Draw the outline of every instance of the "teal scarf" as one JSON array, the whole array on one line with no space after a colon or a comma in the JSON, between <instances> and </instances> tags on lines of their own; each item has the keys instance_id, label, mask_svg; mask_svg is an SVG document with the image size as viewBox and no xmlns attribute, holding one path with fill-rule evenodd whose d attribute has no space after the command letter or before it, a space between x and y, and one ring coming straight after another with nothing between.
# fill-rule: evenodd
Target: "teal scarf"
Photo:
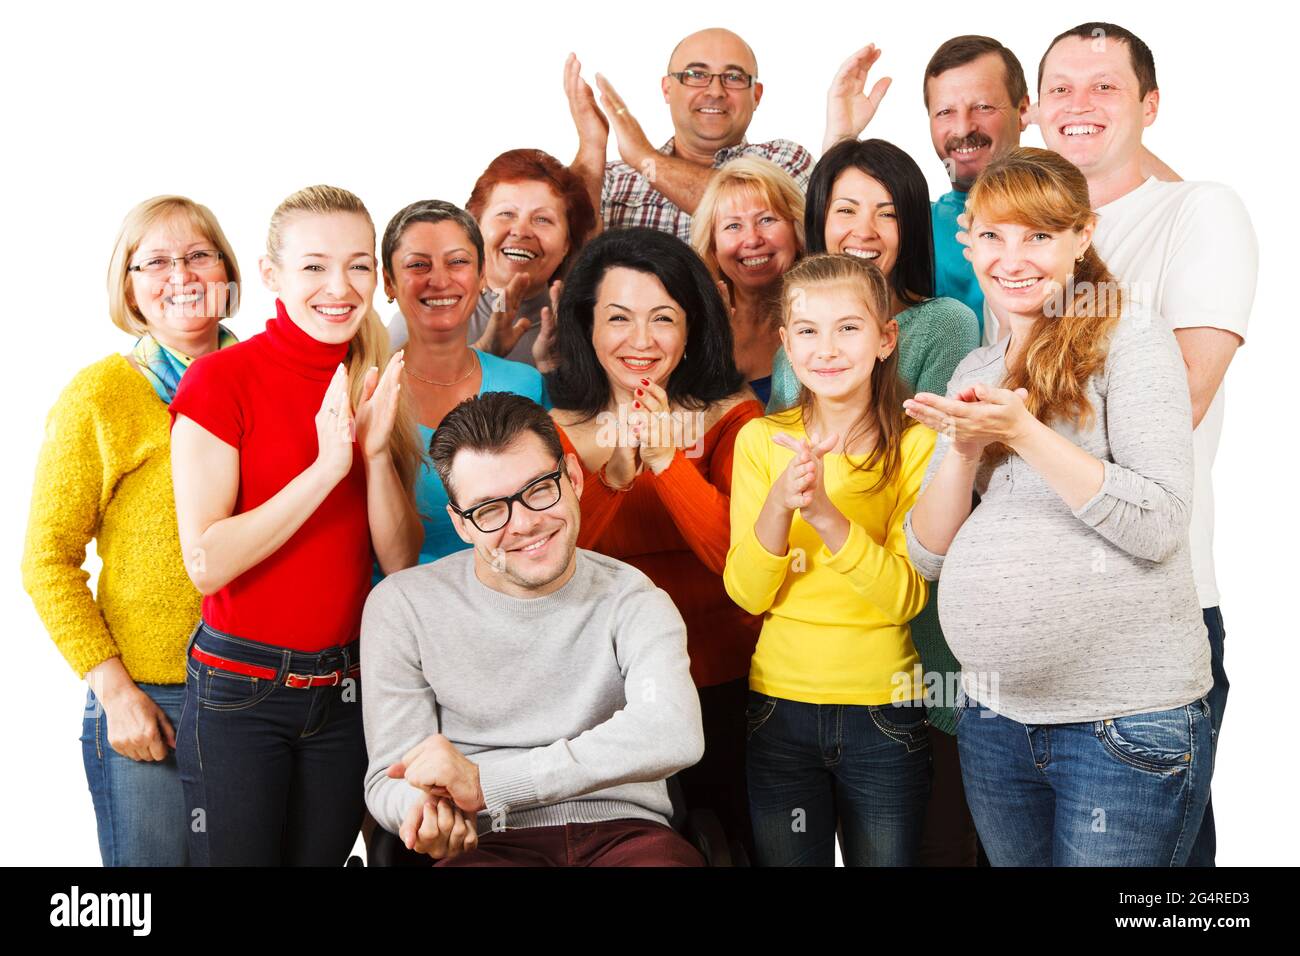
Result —
<instances>
[{"instance_id":1,"label":"teal scarf","mask_svg":"<svg viewBox=\"0 0 1300 956\"><path fill-rule=\"evenodd\" d=\"M158 342L151 334L145 334L136 343L131 354L140 370L148 380L164 404L170 405L183 375L195 359ZM239 341L224 325L218 325L218 350Z\"/></svg>"}]
</instances>

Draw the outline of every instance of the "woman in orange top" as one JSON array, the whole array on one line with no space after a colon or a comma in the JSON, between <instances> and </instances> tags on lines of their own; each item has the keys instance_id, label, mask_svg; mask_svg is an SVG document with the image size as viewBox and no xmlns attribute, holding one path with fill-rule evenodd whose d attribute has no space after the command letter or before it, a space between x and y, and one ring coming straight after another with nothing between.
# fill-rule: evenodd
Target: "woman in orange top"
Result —
<instances>
[{"instance_id":1,"label":"woman in orange top","mask_svg":"<svg viewBox=\"0 0 1300 956\"><path fill-rule=\"evenodd\" d=\"M658 230L631 228L604 233L586 246L573 267L557 307L556 369L547 379L564 448L578 455L584 470L579 545L637 566L672 598L686 622L692 675L700 692L706 742L705 759L679 776L687 803L714 808L731 838L750 846L743 755L747 673L761 622L728 599L721 578L730 541L729 509L733 444L740 427L764 412L734 363L730 322L719 292L702 261L684 242Z\"/></svg>"}]
</instances>

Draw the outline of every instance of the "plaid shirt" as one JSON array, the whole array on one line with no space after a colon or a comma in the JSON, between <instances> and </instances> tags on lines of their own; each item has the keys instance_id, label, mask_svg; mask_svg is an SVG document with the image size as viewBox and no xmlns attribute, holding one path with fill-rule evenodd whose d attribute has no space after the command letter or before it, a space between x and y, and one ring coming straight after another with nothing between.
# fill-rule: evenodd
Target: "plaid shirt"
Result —
<instances>
[{"instance_id":1,"label":"plaid shirt","mask_svg":"<svg viewBox=\"0 0 1300 956\"><path fill-rule=\"evenodd\" d=\"M653 187L647 178L626 163L617 161L606 164L601 199L601 214L606 228L629 226L644 226L675 234L685 242L690 240L691 217ZM714 157L713 167L717 169L731 159L744 155L751 155L770 160L780 166L793 177L801 189L806 191L812 164L811 153L790 140L777 139L765 143L751 144L744 142L719 150ZM665 155L673 155L675 141L671 139L657 151Z\"/></svg>"}]
</instances>

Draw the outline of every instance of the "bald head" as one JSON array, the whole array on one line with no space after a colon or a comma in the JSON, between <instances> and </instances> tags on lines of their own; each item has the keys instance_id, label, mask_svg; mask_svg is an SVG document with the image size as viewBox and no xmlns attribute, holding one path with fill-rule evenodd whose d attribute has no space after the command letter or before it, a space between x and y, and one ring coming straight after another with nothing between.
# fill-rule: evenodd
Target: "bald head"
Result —
<instances>
[{"instance_id":1,"label":"bald head","mask_svg":"<svg viewBox=\"0 0 1300 956\"><path fill-rule=\"evenodd\" d=\"M756 57L751 47L740 37L732 31L722 28L708 28L692 34L681 40L671 53L667 73L680 72L692 63L708 63L717 61L736 66L753 76L758 76Z\"/></svg>"}]
</instances>

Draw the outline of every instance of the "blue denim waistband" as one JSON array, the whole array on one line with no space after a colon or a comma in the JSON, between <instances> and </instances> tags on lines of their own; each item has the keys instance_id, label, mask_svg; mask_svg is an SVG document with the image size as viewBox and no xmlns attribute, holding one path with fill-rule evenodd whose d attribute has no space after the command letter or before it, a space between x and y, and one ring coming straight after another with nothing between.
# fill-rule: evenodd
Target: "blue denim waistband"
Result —
<instances>
[{"instance_id":1,"label":"blue denim waistband","mask_svg":"<svg viewBox=\"0 0 1300 956\"><path fill-rule=\"evenodd\" d=\"M327 648L317 652L308 652L252 641L221 632L201 621L191 636L186 649L187 660L193 646L197 645L205 652L231 660L276 669L281 680L289 673L304 675L327 674L336 670L346 672L360 661L360 640Z\"/></svg>"}]
</instances>

